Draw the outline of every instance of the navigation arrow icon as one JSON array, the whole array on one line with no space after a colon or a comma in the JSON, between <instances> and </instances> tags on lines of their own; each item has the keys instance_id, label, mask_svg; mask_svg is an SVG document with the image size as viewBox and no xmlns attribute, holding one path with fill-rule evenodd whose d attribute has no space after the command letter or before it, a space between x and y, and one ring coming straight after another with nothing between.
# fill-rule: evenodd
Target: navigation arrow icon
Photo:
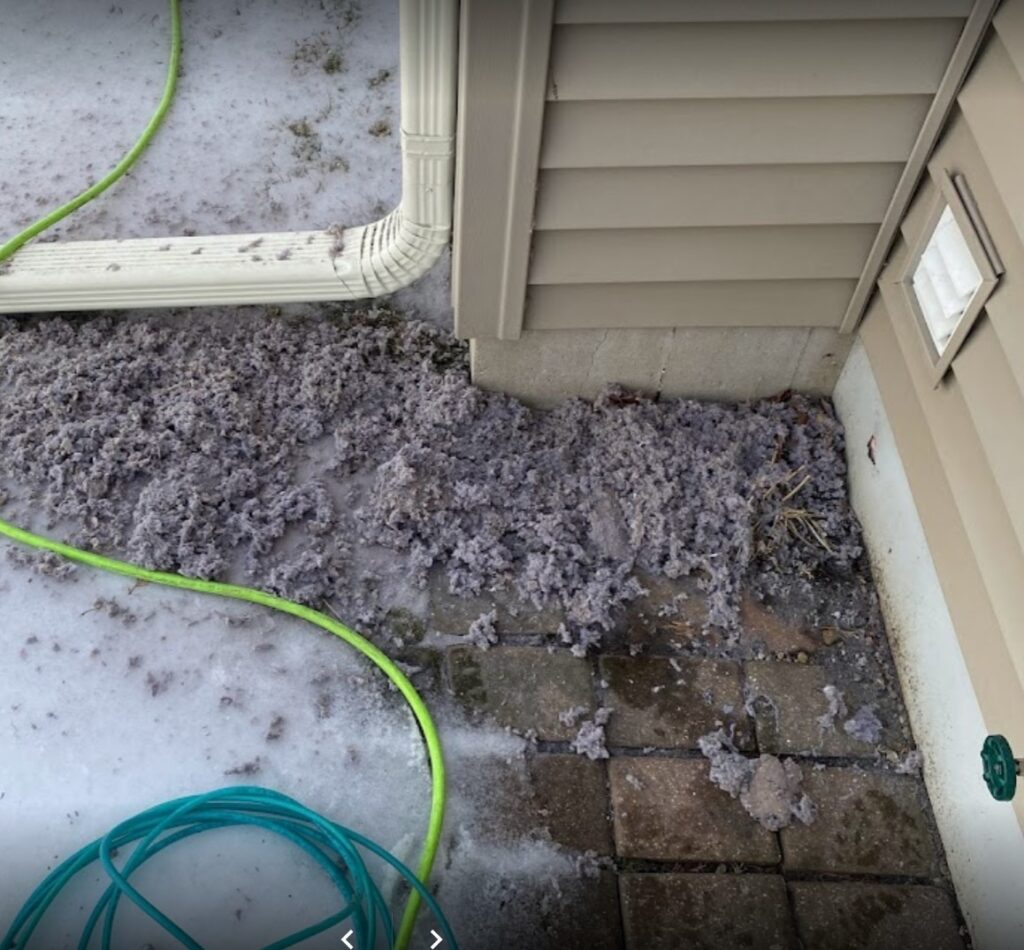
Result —
<instances>
[{"instance_id":1,"label":"navigation arrow icon","mask_svg":"<svg viewBox=\"0 0 1024 950\"><path fill-rule=\"evenodd\" d=\"M349 942L349 938L353 935L354 931L350 929L341 939L341 941L348 950L353 950L353 944Z\"/></svg>"},{"instance_id":2,"label":"navigation arrow icon","mask_svg":"<svg viewBox=\"0 0 1024 950\"><path fill-rule=\"evenodd\" d=\"M443 939L433 928L430 932L433 937L435 938L434 942L431 946L430 950L435 950L443 941Z\"/></svg>"}]
</instances>

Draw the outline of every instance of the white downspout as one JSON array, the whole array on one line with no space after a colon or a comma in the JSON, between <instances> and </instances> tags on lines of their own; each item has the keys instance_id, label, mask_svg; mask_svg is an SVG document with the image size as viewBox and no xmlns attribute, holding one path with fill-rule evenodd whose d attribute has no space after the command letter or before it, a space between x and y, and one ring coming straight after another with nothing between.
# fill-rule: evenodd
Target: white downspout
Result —
<instances>
[{"instance_id":1,"label":"white downspout","mask_svg":"<svg viewBox=\"0 0 1024 950\"><path fill-rule=\"evenodd\" d=\"M398 208L374 223L342 230L47 243L37 243L21 249L0 272L0 313L16 313L150 307L356 300L389 294L412 283L431 268L449 242L452 220L455 106L457 59L457 0L400 0L400 43L402 198Z\"/></svg>"}]
</instances>

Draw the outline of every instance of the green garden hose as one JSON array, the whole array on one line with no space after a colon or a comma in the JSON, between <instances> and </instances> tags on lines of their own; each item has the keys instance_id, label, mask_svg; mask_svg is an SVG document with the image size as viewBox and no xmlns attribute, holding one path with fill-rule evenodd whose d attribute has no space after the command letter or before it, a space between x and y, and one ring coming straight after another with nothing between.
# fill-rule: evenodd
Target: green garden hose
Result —
<instances>
[{"instance_id":1,"label":"green garden hose","mask_svg":"<svg viewBox=\"0 0 1024 950\"><path fill-rule=\"evenodd\" d=\"M440 738L426 705L409 680L390 658L364 637L337 621L316 610L255 589L225 583L189 578L176 574L145 569L135 565L106 557L37 535L0 519L0 534L16 542L98 569L149 583L258 604L302 619L340 638L363 654L385 674L405 698L420 728L427 750L432 780L431 804L426 837L417 871L418 878L424 885L428 882L439 846L445 806L445 769ZM420 889L414 889L408 899L395 945L400 950L408 946L421 902Z\"/></svg>"},{"instance_id":2,"label":"green garden hose","mask_svg":"<svg viewBox=\"0 0 1024 950\"><path fill-rule=\"evenodd\" d=\"M431 803L427 832L417 872L394 945L399 950L407 948L422 900L428 901L452 948L455 944L448 927L426 889L439 845L445 805L445 772L440 739L427 707L406 676L386 655L358 633L316 610L250 588L187 578L180 575L148 570L53 541L0 520L0 534L14 541L106 571L155 584L254 603L298 617L337 636L361 652L383 672L405 697L422 733L427 749L432 781ZM281 819L284 813L303 806L266 789L233 789L157 807L114 830L123 834L155 815L165 816L164 810L202 805L202 821L190 820L188 827L154 844L156 834L149 834L137 853L140 863L164 846L209 826ZM179 0L170 0L171 44L165 87L155 112L136 143L107 175L64 205L46 215L0 246L0 264L8 259L26 243L107 190L133 166L153 138L169 110L175 92L181 52L181 22ZM145 901L110 864L109 856L105 864L114 881L91 921L93 927L106 906L105 937L109 946L109 931L119 896L125 894L142 907ZM314 837L335 835L343 843L353 840L402 871L404 866L377 845L306 810L304 818L314 824ZM55 895L46 898L45 881L22 910L17 921L36 923ZM67 870L88 853L102 860L103 844L107 836L70 858L61 868ZM307 849L313 847L296 828L283 825L271 829ZM180 938L188 935L150 905L152 917ZM372 933L375 917L353 904L358 920L368 920ZM349 843L345 856L356 860L359 856ZM46 881L62 886L65 879L51 875ZM262 799L234 802L245 793ZM384 927L390 938L390 919ZM360 875L349 862L349 872ZM274 947L292 945L279 942Z\"/></svg>"},{"instance_id":3,"label":"green garden hose","mask_svg":"<svg viewBox=\"0 0 1024 950\"><path fill-rule=\"evenodd\" d=\"M168 111L174 96L179 68L181 47L181 26L179 0L170 0L171 30L171 42L170 55L164 89L156 110L138 140L108 174L67 203L52 211L0 246L0 264L8 259L26 243L107 190L133 166L152 140Z\"/></svg>"}]
</instances>

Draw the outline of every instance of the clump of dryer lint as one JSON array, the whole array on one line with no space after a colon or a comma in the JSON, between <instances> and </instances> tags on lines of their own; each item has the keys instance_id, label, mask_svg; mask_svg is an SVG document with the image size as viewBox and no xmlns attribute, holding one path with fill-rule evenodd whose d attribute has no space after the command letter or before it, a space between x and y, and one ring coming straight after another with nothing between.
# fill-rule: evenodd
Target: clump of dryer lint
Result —
<instances>
[{"instance_id":1,"label":"clump of dryer lint","mask_svg":"<svg viewBox=\"0 0 1024 950\"><path fill-rule=\"evenodd\" d=\"M860 707L854 715L843 724L844 731L853 738L864 743L876 745L882 740L884 727L873 706L865 705Z\"/></svg>"},{"instance_id":2,"label":"clump of dryer lint","mask_svg":"<svg viewBox=\"0 0 1024 950\"><path fill-rule=\"evenodd\" d=\"M480 615L468 628L467 637L475 646L485 650L498 643L499 639L497 631L497 610L493 609Z\"/></svg>"},{"instance_id":3,"label":"clump of dryer lint","mask_svg":"<svg viewBox=\"0 0 1024 950\"><path fill-rule=\"evenodd\" d=\"M610 718L612 710L602 706L596 710L592 719L584 720L581 724L575 737L570 743L570 749L579 755L584 756L594 761L609 758L609 753L606 746L606 735L605 728Z\"/></svg>"},{"instance_id":4,"label":"clump of dryer lint","mask_svg":"<svg viewBox=\"0 0 1024 950\"><path fill-rule=\"evenodd\" d=\"M818 725L822 734L835 729L835 723L837 718L846 716L847 710L843 693L836 685L828 684L822 690L828 705L827 712L818 717Z\"/></svg>"},{"instance_id":5,"label":"clump of dryer lint","mask_svg":"<svg viewBox=\"0 0 1024 950\"><path fill-rule=\"evenodd\" d=\"M190 576L232 579L333 610L351 621L369 625L394 603L396 582L422 591L435 571L454 595L478 595L504 589L526 602L563 610L569 643L584 651L613 626L617 609L644 591L637 576L698 577L706 592L711 624L734 631L742 586L768 596L811 578L850 575L861 554L860 532L846 497L843 431L828 400L793 395L737 405L658 399L612 387L594 402L574 398L549 411L537 411L505 395L481 390L470 383L465 348L444 331L379 310L310 309L285 316L258 308L0 321L0 478L13 497L3 509L10 518L45 512L44 523L75 544ZM493 642L481 623L479 640Z\"/></svg>"},{"instance_id":6,"label":"clump of dryer lint","mask_svg":"<svg viewBox=\"0 0 1024 950\"><path fill-rule=\"evenodd\" d=\"M699 738L699 747L710 763L709 778L717 786L739 800L749 815L766 829L776 831L789 826L795 819L809 825L816 817L816 807L802 789L803 775L799 765L791 759L782 760L775 756L764 754L755 759L747 758L738 752L730 736L720 729Z\"/></svg>"}]
</instances>

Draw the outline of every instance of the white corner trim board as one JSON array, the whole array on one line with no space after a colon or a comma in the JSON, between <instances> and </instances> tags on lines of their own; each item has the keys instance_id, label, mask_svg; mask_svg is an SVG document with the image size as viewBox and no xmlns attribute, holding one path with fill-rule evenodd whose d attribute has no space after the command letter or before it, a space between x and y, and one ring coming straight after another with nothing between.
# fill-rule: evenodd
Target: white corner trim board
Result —
<instances>
[{"instance_id":1,"label":"white corner trim board","mask_svg":"<svg viewBox=\"0 0 1024 950\"><path fill-rule=\"evenodd\" d=\"M402 196L399 206L384 218L367 225L328 231L133 239L129 240L37 243L21 249L0 273L0 314L121 308L356 300L388 294L409 285L432 267L450 240L452 217L457 36L457 0L400 0L400 35Z\"/></svg>"},{"instance_id":2,"label":"white corner trim board","mask_svg":"<svg viewBox=\"0 0 1024 950\"><path fill-rule=\"evenodd\" d=\"M980 749L987 732L1000 732L999 723L986 724L945 601L903 465L866 352L860 341L856 342L833 394L837 411L846 431L851 499L863 529L915 737L924 755L924 774L956 892L974 942L980 950L998 950L1024 946L1024 904L1019 897L1024 874L1024 837L1011 804L992 800L982 779ZM865 449L870 438L874 448L871 459Z\"/></svg>"}]
</instances>

